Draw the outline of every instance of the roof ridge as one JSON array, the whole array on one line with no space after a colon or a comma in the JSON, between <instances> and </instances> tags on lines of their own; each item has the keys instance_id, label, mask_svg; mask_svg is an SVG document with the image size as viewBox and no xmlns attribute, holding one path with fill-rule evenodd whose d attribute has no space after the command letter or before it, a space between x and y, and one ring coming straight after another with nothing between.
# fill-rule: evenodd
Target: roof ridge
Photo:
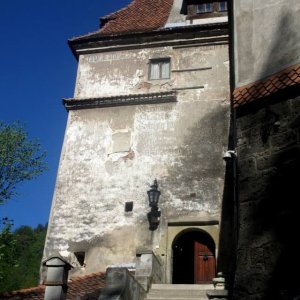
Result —
<instances>
[{"instance_id":1,"label":"roof ridge","mask_svg":"<svg viewBox=\"0 0 300 300\"><path fill-rule=\"evenodd\" d=\"M99 34L105 36L113 35L116 34L145 32L158 29L164 26L169 16L172 6L174 0L132 0L127 6L100 18L100 20L106 21L104 24L100 25L100 28L91 32L70 38L69 41L71 41Z\"/></svg>"},{"instance_id":2,"label":"roof ridge","mask_svg":"<svg viewBox=\"0 0 300 300\"><path fill-rule=\"evenodd\" d=\"M105 16L100 19L106 22L99 28L99 33L110 34L129 32L148 31L156 29L162 27L166 22L168 18L173 4L173 0L151 0L153 1L145 0L134 0L124 8Z\"/></svg>"},{"instance_id":3,"label":"roof ridge","mask_svg":"<svg viewBox=\"0 0 300 300\"><path fill-rule=\"evenodd\" d=\"M109 19L114 16L115 16L121 12L126 9L130 6L136 1L138 0L134 0L131 2L126 6L114 12L112 12L102 17L100 17L100 20L105 19Z\"/></svg>"}]
</instances>

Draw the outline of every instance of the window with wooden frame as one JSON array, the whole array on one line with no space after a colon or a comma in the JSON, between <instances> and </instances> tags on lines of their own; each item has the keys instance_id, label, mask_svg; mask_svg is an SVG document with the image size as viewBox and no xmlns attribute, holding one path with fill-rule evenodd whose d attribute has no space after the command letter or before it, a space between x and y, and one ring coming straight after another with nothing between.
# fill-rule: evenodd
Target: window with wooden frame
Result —
<instances>
[{"instance_id":1,"label":"window with wooden frame","mask_svg":"<svg viewBox=\"0 0 300 300\"><path fill-rule=\"evenodd\" d=\"M169 79L170 77L170 58L161 58L157 59L150 59L149 64L149 80L154 80Z\"/></svg>"},{"instance_id":2,"label":"window with wooden frame","mask_svg":"<svg viewBox=\"0 0 300 300\"><path fill-rule=\"evenodd\" d=\"M227 1L220 1L198 0L190 0L188 1L187 2L187 19L203 18L216 17L227 16Z\"/></svg>"},{"instance_id":3,"label":"window with wooden frame","mask_svg":"<svg viewBox=\"0 0 300 300\"><path fill-rule=\"evenodd\" d=\"M203 4L198 4L196 8L197 8L197 14L204 13L211 13L213 10L213 3L201 3Z\"/></svg>"}]
</instances>

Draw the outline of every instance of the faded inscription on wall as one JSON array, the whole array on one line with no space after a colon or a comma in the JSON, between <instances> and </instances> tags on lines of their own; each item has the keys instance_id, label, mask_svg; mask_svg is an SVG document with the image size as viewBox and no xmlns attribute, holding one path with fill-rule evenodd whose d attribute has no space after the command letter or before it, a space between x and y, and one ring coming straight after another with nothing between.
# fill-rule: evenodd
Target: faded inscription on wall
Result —
<instances>
[{"instance_id":1,"label":"faded inscription on wall","mask_svg":"<svg viewBox=\"0 0 300 300\"><path fill-rule=\"evenodd\" d=\"M96 54L86 56L85 58L89 63L108 62L122 60L132 59L132 55L128 53L108 53L104 54Z\"/></svg>"}]
</instances>

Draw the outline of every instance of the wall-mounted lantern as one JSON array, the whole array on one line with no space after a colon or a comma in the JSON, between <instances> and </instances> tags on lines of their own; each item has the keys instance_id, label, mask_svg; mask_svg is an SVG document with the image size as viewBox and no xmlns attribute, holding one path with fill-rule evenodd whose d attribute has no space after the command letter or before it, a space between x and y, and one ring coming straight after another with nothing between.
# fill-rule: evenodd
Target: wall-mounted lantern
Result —
<instances>
[{"instance_id":1,"label":"wall-mounted lantern","mask_svg":"<svg viewBox=\"0 0 300 300\"><path fill-rule=\"evenodd\" d=\"M153 185L151 185L151 189L148 191L147 191L149 203L149 205L151 208L151 210L147 215L149 223L149 229L152 231L156 230L159 224L160 220L161 213L158 209L158 203L160 195L160 191L158 191L158 184L156 179L155 178Z\"/></svg>"}]
</instances>

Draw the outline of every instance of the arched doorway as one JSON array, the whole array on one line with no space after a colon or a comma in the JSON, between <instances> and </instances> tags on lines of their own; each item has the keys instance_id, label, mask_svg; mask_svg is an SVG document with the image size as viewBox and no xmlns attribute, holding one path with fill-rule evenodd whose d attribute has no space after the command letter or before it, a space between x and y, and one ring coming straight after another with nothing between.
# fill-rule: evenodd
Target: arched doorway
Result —
<instances>
[{"instance_id":1,"label":"arched doorway","mask_svg":"<svg viewBox=\"0 0 300 300\"><path fill-rule=\"evenodd\" d=\"M172 245L173 255L173 274L172 282L175 284L204 284L211 283L213 278L215 277L216 268L215 257L215 244L210 235L203 231L199 230L188 230L181 233L175 238Z\"/></svg>"}]
</instances>

